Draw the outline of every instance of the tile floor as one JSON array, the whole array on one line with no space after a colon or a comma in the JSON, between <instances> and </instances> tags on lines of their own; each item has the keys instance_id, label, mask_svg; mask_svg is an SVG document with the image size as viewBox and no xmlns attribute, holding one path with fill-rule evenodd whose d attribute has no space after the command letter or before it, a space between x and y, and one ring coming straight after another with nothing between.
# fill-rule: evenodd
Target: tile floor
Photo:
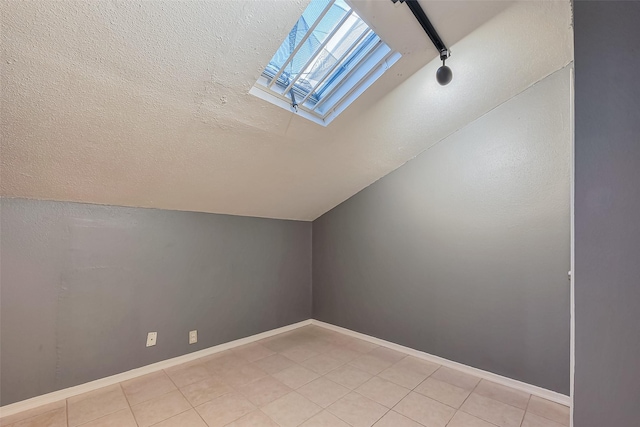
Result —
<instances>
[{"instance_id":1,"label":"tile floor","mask_svg":"<svg viewBox=\"0 0 640 427\"><path fill-rule=\"evenodd\" d=\"M561 427L569 425L569 408L382 347L315 326L308 326L254 343L178 366L1 419L0 427L223 427L349 427Z\"/></svg>"}]
</instances>

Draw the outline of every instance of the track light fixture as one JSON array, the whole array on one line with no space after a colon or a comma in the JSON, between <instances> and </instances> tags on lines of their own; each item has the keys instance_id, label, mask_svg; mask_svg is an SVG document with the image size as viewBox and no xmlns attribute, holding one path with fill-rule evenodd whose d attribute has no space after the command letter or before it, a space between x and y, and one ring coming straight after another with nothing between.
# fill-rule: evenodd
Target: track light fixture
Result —
<instances>
[{"instance_id":1,"label":"track light fixture","mask_svg":"<svg viewBox=\"0 0 640 427\"><path fill-rule=\"evenodd\" d=\"M450 52L431 23L417 0L390 0L394 3L406 3L409 8L424 30L440 54L440 58L444 64L436 71L436 78L439 84L444 86L450 83L453 77L453 72L445 63L446 59L450 56Z\"/></svg>"},{"instance_id":2,"label":"track light fixture","mask_svg":"<svg viewBox=\"0 0 640 427\"><path fill-rule=\"evenodd\" d=\"M439 84L443 86L448 84L452 81L453 75L452 71L449 67L445 65L445 59L443 58L442 60L443 64L436 72L436 80L437 80Z\"/></svg>"}]
</instances>

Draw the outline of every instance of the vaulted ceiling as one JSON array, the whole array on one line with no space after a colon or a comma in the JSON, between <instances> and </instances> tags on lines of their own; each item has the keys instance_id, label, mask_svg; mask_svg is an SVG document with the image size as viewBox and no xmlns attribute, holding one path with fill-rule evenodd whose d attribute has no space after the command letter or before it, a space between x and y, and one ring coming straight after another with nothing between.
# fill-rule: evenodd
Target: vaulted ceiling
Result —
<instances>
[{"instance_id":1,"label":"vaulted ceiling","mask_svg":"<svg viewBox=\"0 0 640 427\"><path fill-rule=\"evenodd\" d=\"M401 60L328 127L319 126L247 93L308 2L304 1L131 1L2 2L2 57L0 187L2 196L33 198L306 220L314 219L447 136L572 60L571 14L569 1L548 2L422 1L423 7L453 53L448 63L454 71L454 81L444 88L436 84L437 53L405 5L376 0L354 0L349 2L390 46L404 54Z\"/></svg>"}]
</instances>

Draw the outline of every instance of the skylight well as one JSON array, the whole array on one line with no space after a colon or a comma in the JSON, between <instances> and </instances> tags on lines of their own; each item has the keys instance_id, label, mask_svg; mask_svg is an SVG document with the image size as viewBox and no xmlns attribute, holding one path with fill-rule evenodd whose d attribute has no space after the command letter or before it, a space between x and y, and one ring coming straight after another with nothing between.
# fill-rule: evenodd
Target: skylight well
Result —
<instances>
[{"instance_id":1,"label":"skylight well","mask_svg":"<svg viewBox=\"0 0 640 427\"><path fill-rule=\"evenodd\" d=\"M294 110L300 115L315 122L326 126L372 84L402 56L392 50L358 15L344 0L312 0L266 67L250 93L284 108Z\"/></svg>"}]
</instances>

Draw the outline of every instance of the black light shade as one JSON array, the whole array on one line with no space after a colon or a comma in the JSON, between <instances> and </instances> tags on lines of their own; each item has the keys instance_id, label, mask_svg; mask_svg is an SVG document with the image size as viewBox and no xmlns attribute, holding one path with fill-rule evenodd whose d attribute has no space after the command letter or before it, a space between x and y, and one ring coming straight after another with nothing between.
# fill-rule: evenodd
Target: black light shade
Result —
<instances>
[{"instance_id":1,"label":"black light shade","mask_svg":"<svg viewBox=\"0 0 640 427\"><path fill-rule=\"evenodd\" d=\"M436 78L439 84L443 86L448 84L452 81L453 75L452 70L447 66L443 64L441 67L439 67L436 73Z\"/></svg>"}]
</instances>

